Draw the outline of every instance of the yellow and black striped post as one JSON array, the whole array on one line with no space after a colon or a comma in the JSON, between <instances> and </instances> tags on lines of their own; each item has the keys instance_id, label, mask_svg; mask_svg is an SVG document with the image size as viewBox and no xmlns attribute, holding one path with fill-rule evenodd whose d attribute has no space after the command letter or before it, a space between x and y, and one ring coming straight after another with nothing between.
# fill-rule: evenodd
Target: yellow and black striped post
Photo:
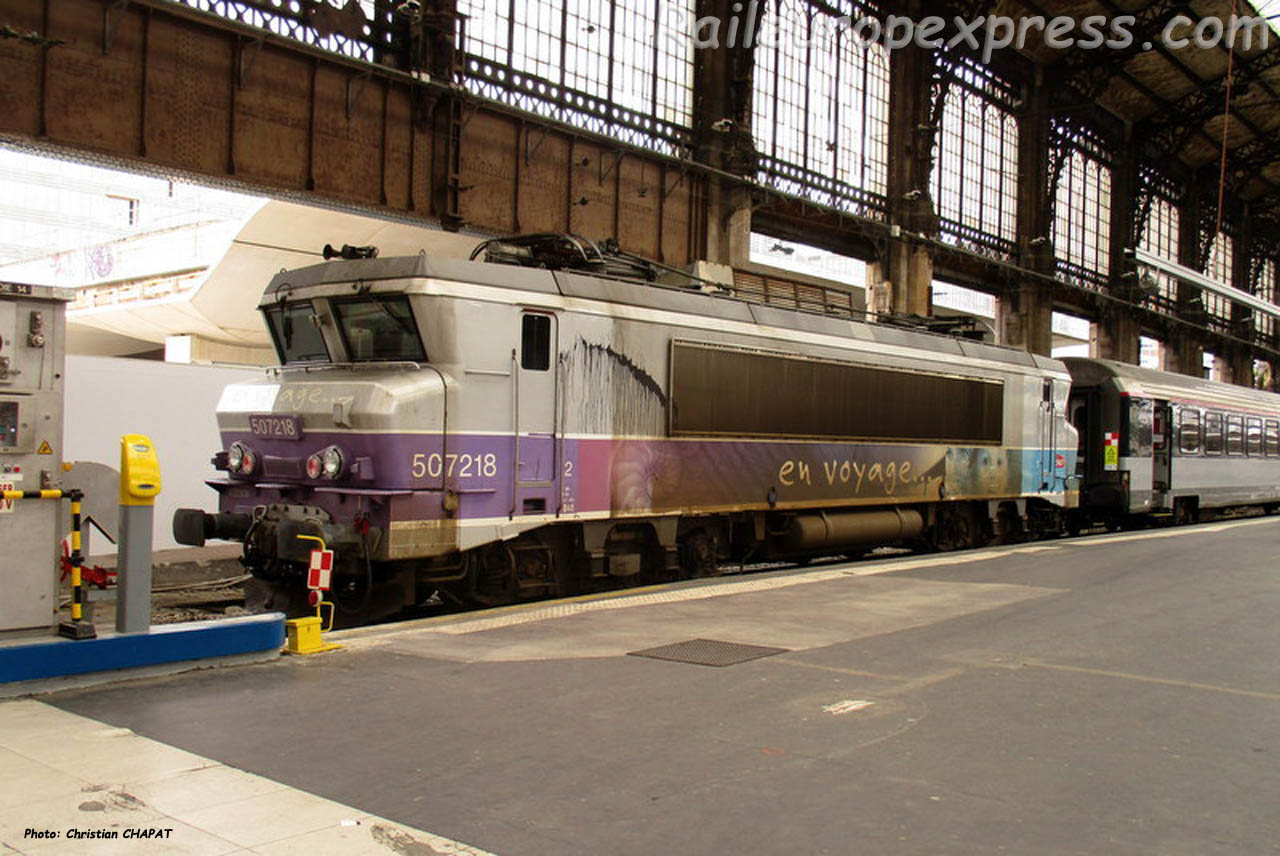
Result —
<instances>
[{"instance_id":1,"label":"yellow and black striped post","mask_svg":"<svg viewBox=\"0 0 1280 856\"><path fill-rule=\"evenodd\" d=\"M60 490L0 491L4 500L20 500L27 499L60 500L64 498L70 500L72 550L70 558L71 570L72 600L70 610L70 621L64 621L59 626L59 635L74 639L89 639L97 637L92 623L84 620L83 614L84 594L82 579L83 557L81 551L82 541L81 505L84 493L78 489Z\"/></svg>"},{"instance_id":2,"label":"yellow and black striped post","mask_svg":"<svg viewBox=\"0 0 1280 856\"><path fill-rule=\"evenodd\" d=\"M59 634L72 639L88 639L97 637L92 621L85 621L83 616L84 590L82 578L82 568L83 564L81 507L83 496L81 491L73 489L64 493L70 502L71 522L71 584L72 588L71 621L60 623Z\"/></svg>"}]
</instances>

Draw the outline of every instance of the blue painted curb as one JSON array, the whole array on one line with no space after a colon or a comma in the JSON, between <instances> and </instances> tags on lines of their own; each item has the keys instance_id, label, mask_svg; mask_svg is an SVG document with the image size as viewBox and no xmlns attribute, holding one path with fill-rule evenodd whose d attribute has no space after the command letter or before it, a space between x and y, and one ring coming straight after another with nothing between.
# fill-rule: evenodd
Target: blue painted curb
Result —
<instances>
[{"instance_id":1,"label":"blue painted curb","mask_svg":"<svg viewBox=\"0 0 1280 856\"><path fill-rule=\"evenodd\" d=\"M285 641L285 617L281 612L228 619L156 626L146 633L104 635L96 639L76 641L56 638L23 644L0 645L0 683L118 670L152 665L239 655L281 649Z\"/></svg>"}]
</instances>

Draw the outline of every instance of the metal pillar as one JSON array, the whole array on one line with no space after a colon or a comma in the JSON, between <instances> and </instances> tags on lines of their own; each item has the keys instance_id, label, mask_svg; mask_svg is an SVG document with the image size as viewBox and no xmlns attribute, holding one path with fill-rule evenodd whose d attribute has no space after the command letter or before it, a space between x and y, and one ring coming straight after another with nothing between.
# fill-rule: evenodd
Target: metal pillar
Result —
<instances>
[{"instance_id":1,"label":"metal pillar","mask_svg":"<svg viewBox=\"0 0 1280 856\"><path fill-rule=\"evenodd\" d=\"M931 315L930 299L933 274L933 258L926 247L909 239L910 234L937 235L937 220L929 190L933 147L937 131L933 110L934 96L940 97L932 84L935 59L929 51L911 45L890 54L890 90L889 145L890 157L887 187L890 223L900 228L890 236L876 271L877 278L890 284L889 304L894 314Z\"/></svg>"},{"instance_id":2,"label":"metal pillar","mask_svg":"<svg viewBox=\"0 0 1280 856\"><path fill-rule=\"evenodd\" d=\"M154 506L120 506L119 525L116 628L118 632L144 632L149 630L151 615L152 561L152 531L154 520Z\"/></svg>"},{"instance_id":3,"label":"metal pillar","mask_svg":"<svg viewBox=\"0 0 1280 856\"><path fill-rule=\"evenodd\" d=\"M1204 268L1200 244L1201 207L1204 203L1202 186L1197 182L1189 187L1182 201L1179 213L1178 263L1202 273ZM1180 325L1168 342L1169 354L1169 370L1195 377L1204 377L1204 348L1202 339L1185 326ZM1183 314L1187 305L1199 296L1199 291L1188 283L1179 282L1177 290L1179 313Z\"/></svg>"},{"instance_id":4,"label":"metal pillar","mask_svg":"<svg viewBox=\"0 0 1280 856\"><path fill-rule=\"evenodd\" d=\"M1020 348L1034 354L1049 356L1052 350L1052 296L1042 283L1034 280L1024 280L1002 292L997 308L997 329L1001 344Z\"/></svg>"},{"instance_id":5,"label":"metal pillar","mask_svg":"<svg viewBox=\"0 0 1280 856\"><path fill-rule=\"evenodd\" d=\"M695 51L693 123L695 161L734 175L751 176L754 168L755 154L751 131L751 96L754 59L753 49L742 44L745 39L739 36L731 46L725 33L720 48ZM738 266L748 261L751 224L751 200L749 191L742 184L718 178L709 178L701 203L702 211L694 218L699 227L694 237L695 255L715 264ZM752 4L748 12L734 0L697 0L696 8L698 19L709 17L726 22L737 16L761 16L772 13L764 4ZM757 17L752 30L761 26Z\"/></svg>"},{"instance_id":6,"label":"metal pillar","mask_svg":"<svg viewBox=\"0 0 1280 856\"><path fill-rule=\"evenodd\" d=\"M1100 322L1094 325L1091 352L1099 358L1119 361L1135 365L1140 361L1140 328L1135 318L1122 308L1114 308L1104 314Z\"/></svg>"},{"instance_id":7,"label":"metal pillar","mask_svg":"<svg viewBox=\"0 0 1280 856\"><path fill-rule=\"evenodd\" d=\"M1252 216L1246 211L1236 211L1242 227L1237 238L1233 261L1232 286L1247 293L1250 288L1252 254L1255 250ZM1232 347L1227 354L1230 365L1232 382L1239 385L1254 387L1253 353L1251 348L1242 345ZM1232 303L1232 332L1235 337L1248 342L1254 342L1254 310L1238 303Z\"/></svg>"},{"instance_id":8,"label":"metal pillar","mask_svg":"<svg viewBox=\"0 0 1280 856\"><path fill-rule=\"evenodd\" d=\"M1136 274L1126 258L1125 251L1135 243L1135 220L1139 174L1131 139L1117 153L1112 166L1112 194L1111 201L1109 277L1108 290L1118 298L1131 301L1138 297ZM1140 362L1140 325L1127 306L1110 304L1105 307L1095 327L1093 353L1098 357L1133 364Z\"/></svg>"},{"instance_id":9,"label":"metal pillar","mask_svg":"<svg viewBox=\"0 0 1280 856\"><path fill-rule=\"evenodd\" d=\"M1049 88L1044 85L1043 70L1037 66L1035 85L1028 88L1026 108L1020 120L1019 138L1018 241L1022 267L1052 277L1057 266L1050 231L1053 195L1050 179L1050 150L1051 146ZM1052 292L1042 281L1028 279L1013 283L1002 294L998 309L997 327L1002 343L1042 355L1050 355L1052 348Z\"/></svg>"}]
</instances>

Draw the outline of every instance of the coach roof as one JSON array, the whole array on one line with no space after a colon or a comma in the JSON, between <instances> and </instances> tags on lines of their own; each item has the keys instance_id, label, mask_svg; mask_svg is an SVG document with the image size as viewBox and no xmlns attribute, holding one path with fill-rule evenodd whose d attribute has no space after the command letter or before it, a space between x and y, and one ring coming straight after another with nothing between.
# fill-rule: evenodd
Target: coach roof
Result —
<instances>
[{"instance_id":1,"label":"coach roof","mask_svg":"<svg viewBox=\"0 0 1280 856\"><path fill-rule=\"evenodd\" d=\"M1088 358L1064 358L1065 363L1075 383L1082 386L1097 386L1113 379L1119 392L1136 396L1174 400L1187 400L1228 407L1249 405L1271 411L1280 410L1280 395L1237 385L1218 382L1192 376L1162 371L1113 361Z\"/></svg>"}]
</instances>

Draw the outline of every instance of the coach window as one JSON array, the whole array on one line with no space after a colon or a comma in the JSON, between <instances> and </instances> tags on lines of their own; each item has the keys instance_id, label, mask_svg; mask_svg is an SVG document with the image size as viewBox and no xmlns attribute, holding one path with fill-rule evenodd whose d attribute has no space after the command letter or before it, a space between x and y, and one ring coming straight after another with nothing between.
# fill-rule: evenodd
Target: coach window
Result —
<instances>
[{"instance_id":1,"label":"coach window","mask_svg":"<svg viewBox=\"0 0 1280 856\"><path fill-rule=\"evenodd\" d=\"M1265 452L1268 457L1275 457L1280 456L1280 422L1269 420L1265 424L1264 438L1265 444Z\"/></svg>"},{"instance_id":2,"label":"coach window","mask_svg":"<svg viewBox=\"0 0 1280 856\"><path fill-rule=\"evenodd\" d=\"M1207 412L1204 416L1204 441L1205 453L1209 455L1220 455L1223 451L1223 417L1221 413Z\"/></svg>"},{"instance_id":3,"label":"coach window","mask_svg":"<svg viewBox=\"0 0 1280 856\"><path fill-rule=\"evenodd\" d=\"M1182 453L1188 455L1195 455L1199 453L1201 440L1201 420L1200 413L1196 408L1184 407L1179 409L1178 416L1178 422L1179 448Z\"/></svg>"},{"instance_id":4,"label":"coach window","mask_svg":"<svg viewBox=\"0 0 1280 856\"><path fill-rule=\"evenodd\" d=\"M1228 455L1237 456L1244 454L1243 417L1238 415L1228 415L1226 420L1227 432L1226 450Z\"/></svg>"},{"instance_id":5,"label":"coach window","mask_svg":"<svg viewBox=\"0 0 1280 856\"><path fill-rule=\"evenodd\" d=\"M1128 456L1133 457L1150 457L1152 453L1153 439L1153 401L1149 399L1132 398L1129 404L1128 439Z\"/></svg>"},{"instance_id":6,"label":"coach window","mask_svg":"<svg viewBox=\"0 0 1280 856\"><path fill-rule=\"evenodd\" d=\"M1246 421L1246 444L1247 454L1252 457L1259 457L1263 455L1262 421L1257 418L1248 418Z\"/></svg>"},{"instance_id":7,"label":"coach window","mask_svg":"<svg viewBox=\"0 0 1280 856\"><path fill-rule=\"evenodd\" d=\"M522 322L522 336L521 367L526 370L539 371L547 371L550 367L551 335L551 316L536 314L524 314Z\"/></svg>"}]
</instances>

